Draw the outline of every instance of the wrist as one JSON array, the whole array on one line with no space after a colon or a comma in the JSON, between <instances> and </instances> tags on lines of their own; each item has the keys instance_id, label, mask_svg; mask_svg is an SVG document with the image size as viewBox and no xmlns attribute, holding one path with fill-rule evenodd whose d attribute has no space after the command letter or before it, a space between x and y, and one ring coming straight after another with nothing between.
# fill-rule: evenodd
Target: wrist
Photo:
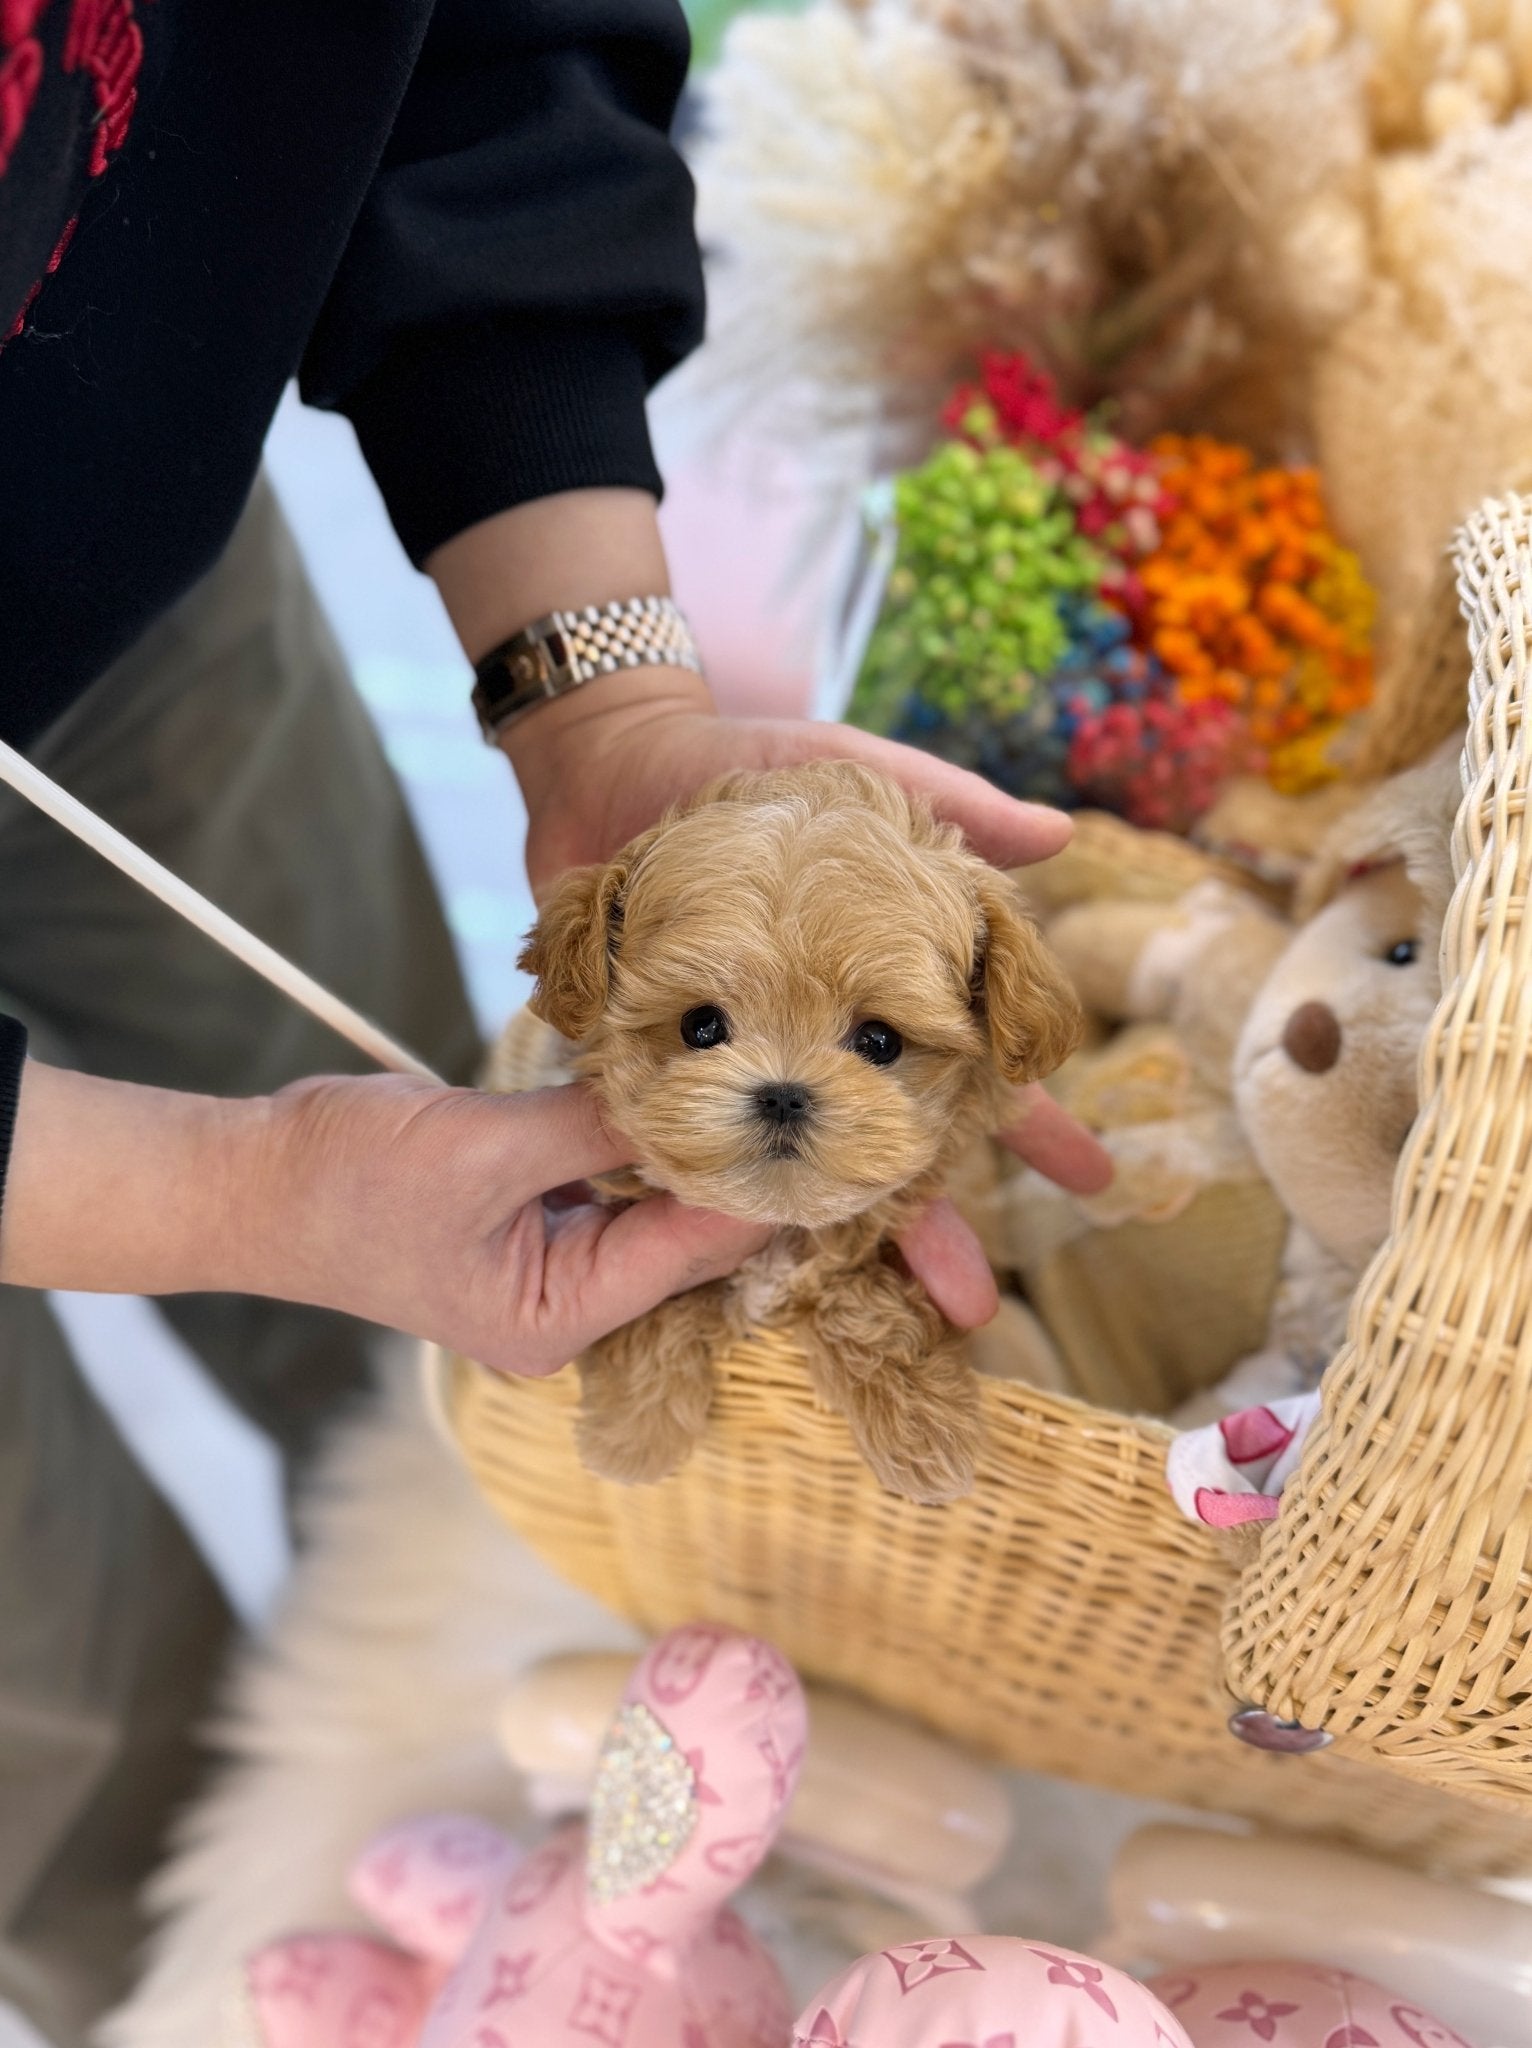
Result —
<instances>
[{"instance_id":1,"label":"wrist","mask_svg":"<svg viewBox=\"0 0 1532 2048\"><path fill-rule=\"evenodd\" d=\"M434 552L424 566L436 583L465 653L473 664L534 621L556 610L573 611L642 596L669 596L670 583L654 500L645 492L626 489L591 489L562 493L511 508L466 530Z\"/></svg>"},{"instance_id":2,"label":"wrist","mask_svg":"<svg viewBox=\"0 0 1532 2048\"><path fill-rule=\"evenodd\" d=\"M337 1309L372 1321L388 1321L399 1303L390 1299L403 1269L398 1234L401 1187L428 1213L431 1193L403 1164L417 1139L416 1122L422 1111L438 1116L474 1096L406 1076L380 1074L364 1076L320 1076L301 1080L250 1106L251 1115L234 1201L234 1230L241 1249L239 1277L226 1283L235 1290ZM504 1160L498 1155L484 1167L485 1188L503 1186Z\"/></svg>"},{"instance_id":3,"label":"wrist","mask_svg":"<svg viewBox=\"0 0 1532 2048\"><path fill-rule=\"evenodd\" d=\"M717 710L705 678L689 670L656 665L597 678L530 711L505 730L496 743L511 764L530 812L547 802L568 803L578 785L569 771L578 762L583 778L596 758L615 745L630 742L644 729L681 717L713 717Z\"/></svg>"},{"instance_id":4,"label":"wrist","mask_svg":"<svg viewBox=\"0 0 1532 2048\"><path fill-rule=\"evenodd\" d=\"M346 1265L345 1253L367 1235L366 1188L357 1181L353 1125L368 1093L391 1085L381 1077L316 1077L292 1083L272 1095L241 1106L249 1113L236 1138L236 1173L230 1195L230 1222L238 1273L224 1284L239 1292L331 1306L335 1274ZM385 1123L374 1135L379 1156L386 1155L391 1135Z\"/></svg>"}]
</instances>

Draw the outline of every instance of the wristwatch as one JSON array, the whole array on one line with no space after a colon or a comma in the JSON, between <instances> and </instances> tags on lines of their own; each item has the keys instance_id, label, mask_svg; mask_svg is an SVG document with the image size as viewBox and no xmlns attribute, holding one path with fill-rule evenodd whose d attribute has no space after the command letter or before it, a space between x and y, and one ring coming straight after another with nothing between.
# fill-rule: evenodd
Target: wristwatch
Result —
<instances>
[{"instance_id":1,"label":"wristwatch","mask_svg":"<svg viewBox=\"0 0 1532 2048\"><path fill-rule=\"evenodd\" d=\"M701 674L700 658L686 621L671 599L651 596L569 611L555 611L532 623L486 655L477 667L473 703L486 739L494 742L514 722L542 704L599 677L649 665L673 666Z\"/></svg>"}]
</instances>

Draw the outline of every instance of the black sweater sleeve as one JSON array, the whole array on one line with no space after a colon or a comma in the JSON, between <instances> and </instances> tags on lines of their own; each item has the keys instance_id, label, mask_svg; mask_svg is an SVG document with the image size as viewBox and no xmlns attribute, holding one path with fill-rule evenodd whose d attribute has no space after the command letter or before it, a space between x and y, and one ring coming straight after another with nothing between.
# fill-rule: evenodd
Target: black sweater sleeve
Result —
<instances>
[{"instance_id":1,"label":"black sweater sleeve","mask_svg":"<svg viewBox=\"0 0 1532 2048\"><path fill-rule=\"evenodd\" d=\"M0 736L26 746L218 558L246 502L281 390L296 371L308 398L350 414L404 542L415 560L476 519L555 490L605 484L658 489L643 412L647 388L700 338L703 302L689 178L667 135L688 58L680 0L159 0L141 12L147 51L127 139L88 186L75 231L0 357ZM75 81L53 67L26 131L27 161L72 162ZM19 279L58 242L70 196L30 177L0 214L6 232L25 189L30 229Z\"/></svg>"},{"instance_id":2,"label":"black sweater sleeve","mask_svg":"<svg viewBox=\"0 0 1532 2048\"><path fill-rule=\"evenodd\" d=\"M703 324L703 291L689 176L668 135L688 61L688 31L677 0L439 0L414 75L301 366L304 397L349 414L405 547L416 562L464 527L509 506L566 489L604 484L660 491L644 417L647 390L698 342Z\"/></svg>"},{"instance_id":3,"label":"black sweater sleeve","mask_svg":"<svg viewBox=\"0 0 1532 2048\"><path fill-rule=\"evenodd\" d=\"M5 1184L8 1171L23 1069L28 1040L25 1027L9 1016L0 1015L0 1208L3 1204Z\"/></svg>"}]
</instances>

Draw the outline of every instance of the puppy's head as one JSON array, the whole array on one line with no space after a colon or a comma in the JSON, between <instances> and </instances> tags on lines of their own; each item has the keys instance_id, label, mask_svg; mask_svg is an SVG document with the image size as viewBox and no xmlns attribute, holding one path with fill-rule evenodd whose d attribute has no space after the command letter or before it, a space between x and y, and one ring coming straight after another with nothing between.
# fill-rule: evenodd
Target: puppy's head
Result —
<instances>
[{"instance_id":1,"label":"puppy's head","mask_svg":"<svg viewBox=\"0 0 1532 2048\"><path fill-rule=\"evenodd\" d=\"M612 862L566 875L531 934L521 964L538 977L533 1011L584 1048L582 1063L649 1180L690 1203L765 1222L819 1226L859 1213L932 1169L990 1106L997 1081L1025 1082L1051 1071L1074 1048L1079 1008L1008 882L884 778L850 764L822 763L723 780L634 842Z\"/></svg>"}]
</instances>

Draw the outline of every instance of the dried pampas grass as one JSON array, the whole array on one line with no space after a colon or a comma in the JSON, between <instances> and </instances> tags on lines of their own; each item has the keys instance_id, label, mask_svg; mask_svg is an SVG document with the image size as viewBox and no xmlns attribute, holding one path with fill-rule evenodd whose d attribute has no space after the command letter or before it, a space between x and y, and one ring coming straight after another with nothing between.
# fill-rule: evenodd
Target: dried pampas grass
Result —
<instances>
[{"instance_id":1,"label":"dried pampas grass","mask_svg":"<svg viewBox=\"0 0 1532 2048\"><path fill-rule=\"evenodd\" d=\"M807 394L799 425L821 435L932 418L933 402L983 345L1024 347L1080 401L1121 394L1126 432L1186 421L1237 428L1275 452L1301 428L1302 371L1316 342L1353 308L1363 286L1365 121L1360 69L1315 0L1023 0L821 0L804 14L737 23L714 79L698 166L703 235L720 257L712 375L754 398Z\"/></svg>"},{"instance_id":2,"label":"dried pampas grass","mask_svg":"<svg viewBox=\"0 0 1532 2048\"><path fill-rule=\"evenodd\" d=\"M1532 485L1532 277L1523 254L1532 226L1532 0L1038 0L818 0L802 15L741 23L719 69L699 171L705 234L721 254L708 380L773 408L773 429L816 449L828 483L846 485L924 452L943 396L981 347L1024 348L1079 402L1114 396L1125 435L1187 424L1247 441L1264 457L1318 459L1335 527L1358 552L1380 596L1379 699L1373 737L1461 711L1452 593L1438 566L1457 519L1485 493Z\"/></svg>"},{"instance_id":3,"label":"dried pampas grass","mask_svg":"<svg viewBox=\"0 0 1532 2048\"><path fill-rule=\"evenodd\" d=\"M1366 47L1369 99L1374 133L1380 148L1423 147L1456 130L1501 121L1532 101L1532 0L1334 0L1337 14Z\"/></svg>"},{"instance_id":4,"label":"dried pampas grass","mask_svg":"<svg viewBox=\"0 0 1532 2048\"><path fill-rule=\"evenodd\" d=\"M1412 670L1411 653L1429 632L1433 573L1458 521L1481 496L1532 483L1532 277L1525 254L1532 231L1532 117L1529 111L1496 128L1456 131L1433 149L1378 159L1372 281L1365 302L1318 356L1313 386L1317 452L1334 518L1378 589L1385 634L1380 650L1380 717L1395 679Z\"/></svg>"}]
</instances>

